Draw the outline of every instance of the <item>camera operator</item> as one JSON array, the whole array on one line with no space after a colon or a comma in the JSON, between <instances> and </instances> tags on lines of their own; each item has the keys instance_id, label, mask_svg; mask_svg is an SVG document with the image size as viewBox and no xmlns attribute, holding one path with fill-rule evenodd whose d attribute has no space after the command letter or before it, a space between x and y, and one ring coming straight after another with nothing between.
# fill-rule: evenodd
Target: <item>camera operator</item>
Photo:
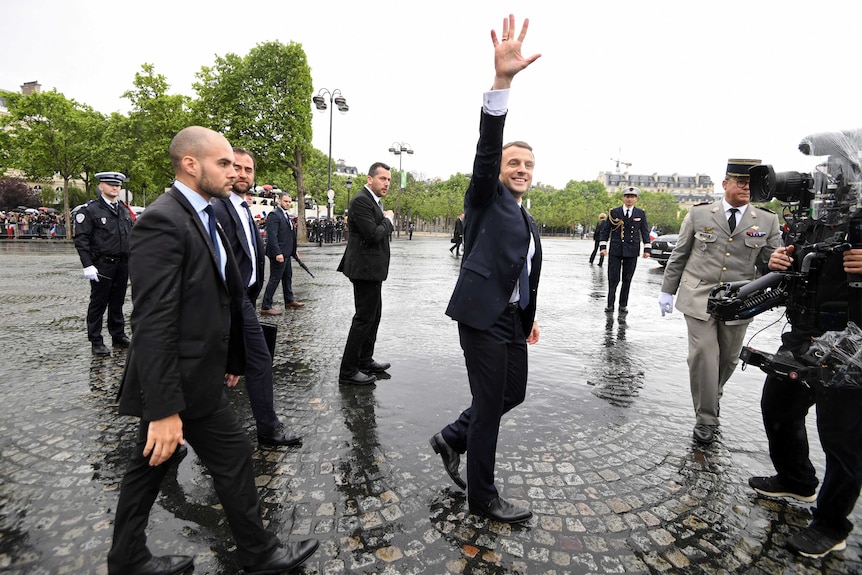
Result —
<instances>
[{"instance_id":1,"label":"camera operator","mask_svg":"<svg viewBox=\"0 0 862 575\"><path fill-rule=\"evenodd\" d=\"M846 549L846 538L854 527L848 518L853 510L862 486L862 386L831 385L824 381L805 382L771 374L766 379L762 393L761 407L771 460L778 474L770 477L751 477L748 484L759 494L772 497L787 497L804 502L816 502L812 522L804 529L789 537L786 542L792 550L807 557L822 557L831 552ZM862 274L862 249L850 249L846 251L833 250L818 258L811 270L809 289L795 301L793 294L786 309L792 330L783 334L779 354L793 353L797 357L807 351L812 339L828 331L840 331L846 327L851 293L847 274ZM770 270L790 270L820 243L834 237L836 232L847 231L848 223L829 225L810 219L794 243L773 253L768 264ZM805 420L810 407L815 404L819 437L826 459L825 472L820 490L816 495L818 481L809 458L809 449Z\"/></svg>"}]
</instances>

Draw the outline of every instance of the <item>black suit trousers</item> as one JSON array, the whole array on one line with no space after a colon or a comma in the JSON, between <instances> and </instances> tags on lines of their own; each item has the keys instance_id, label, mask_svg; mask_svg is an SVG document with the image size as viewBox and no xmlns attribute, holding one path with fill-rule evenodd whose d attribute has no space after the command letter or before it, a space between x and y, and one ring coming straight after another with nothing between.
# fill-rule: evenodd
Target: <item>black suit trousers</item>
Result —
<instances>
[{"instance_id":1,"label":"black suit trousers","mask_svg":"<svg viewBox=\"0 0 862 575\"><path fill-rule=\"evenodd\" d=\"M459 322L459 333L461 346L464 353L472 397L472 405L462 412L457 420L444 428L442 434L447 443L458 453L467 453L467 481L469 499L479 502L487 502L498 496L494 481L495 456L501 418L507 412L524 401L527 381L527 345L519 310L512 312L504 312L488 330L477 330Z\"/></svg>"},{"instance_id":2,"label":"black suit trousers","mask_svg":"<svg viewBox=\"0 0 862 575\"><path fill-rule=\"evenodd\" d=\"M280 544L275 535L265 530L262 522L253 466L251 443L224 396L221 405L216 411L205 417L183 421L183 435L211 474L216 493L227 517L237 548L240 565L252 565ZM151 553L147 547L145 530L151 509L158 495L161 483L174 460L170 460L154 468L143 455L149 422L142 420L126 473L122 482L115 520L113 542L108 558L108 570L110 574L123 574L149 560Z\"/></svg>"},{"instance_id":3,"label":"black suit trousers","mask_svg":"<svg viewBox=\"0 0 862 575\"><path fill-rule=\"evenodd\" d=\"M596 255L599 251L600 243L600 239L597 234L594 240L594 247L589 258L589 263L593 263L595 259ZM605 256L599 253L599 265L603 264Z\"/></svg>"},{"instance_id":4,"label":"black suit trousers","mask_svg":"<svg viewBox=\"0 0 862 575\"><path fill-rule=\"evenodd\" d=\"M340 367L340 377L350 377L364 366L372 362L382 310L382 282L351 279L354 293L355 313L352 320Z\"/></svg>"},{"instance_id":5,"label":"black suit trousers","mask_svg":"<svg viewBox=\"0 0 862 575\"><path fill-rule=\"evenodd\" d=\"M613 308L616 297L616 290L620 283L619 304L620 307L627 307L631 282L635 272L638 260L638 257L623 257L612 255L608 255L608 277L609 283L608 304L607 308Z\"/></svg>"},{"instance_id":6,"label":"black suit trousers","mask_svg":"<svg viewBox=\"0 0 862 575\"><path fill-rule=\"evenodd\" d=\"M272 309L274 295L280 282L283 288L284 302L285 306L294 301L294 294L292 288L292 267L289 255L285 255L284 262L279 262L274 258L269 258L270 264L270 276L264 292L261 309Z\"/></svg>"},{"instance_id":7,"label":"black suit trousers","mask_svg":"<svg viewBox=\"0 0 862 575\"><path fill-rule=\"evenodd\" d=\"M246 358L245 382L250 404L256 423L258 433L267 433L273 431L279 423L274 407L274 399L272 365L272 358L257 315L254 303L248 297L244 297L242 305L243 335Z\"/></svg>"}]
</instances>

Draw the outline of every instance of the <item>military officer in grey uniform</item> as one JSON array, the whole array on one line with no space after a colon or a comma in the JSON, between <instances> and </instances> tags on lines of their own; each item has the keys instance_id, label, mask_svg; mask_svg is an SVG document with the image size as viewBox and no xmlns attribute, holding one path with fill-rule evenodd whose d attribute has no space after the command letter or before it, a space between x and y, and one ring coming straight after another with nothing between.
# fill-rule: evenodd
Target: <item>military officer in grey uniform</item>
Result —
<instances>
[{"instance_id":1,"label":"military officer in grey uniform","mask_svg":"<svg viewBox=\"0 0 862 575\"><path fill-rule=\"evenodd\" d=\"M105 356L112 354L105 345L102 333L103 318L107 309L107 325L114 347L128 347L131 339L125 334L123 308L129 279L128 260L130 249L129 241L133 220L132 212L118 197L123 183L128 179L124 174L117 172L101 172L94 175L98 180L99 197L88 202L75 216L75 233L74 242L83 267L83 274L90 282L91 292L87 315L87 334L92 346L92 355Z\"/></svg>"},{"instance_id":2,"label":"military officer in grey uniform","mask_svg":"<svg viewBox=\"0 0 862 575\"><path fill-rule=\"evenodd\" d=\"M726 382L735 370L749 320L721 322L707 314L708 295L713 288L721 283L755 279L758 265L764 270L771 254L782 244L777 215L768 210L750 205L749 168L760 164L760 160L744 159L729 159L726 176L722 183L725 193L721 202L699 204L692 207L682 223L677 244L666 265L659 301L662 313L672 313L676 293L676 308L684 314L688 330L688 361L691 391L696 418L693 436L698 443L708 444L713 442L719 422L719 402Z\"/></svg>"}]
</instances>

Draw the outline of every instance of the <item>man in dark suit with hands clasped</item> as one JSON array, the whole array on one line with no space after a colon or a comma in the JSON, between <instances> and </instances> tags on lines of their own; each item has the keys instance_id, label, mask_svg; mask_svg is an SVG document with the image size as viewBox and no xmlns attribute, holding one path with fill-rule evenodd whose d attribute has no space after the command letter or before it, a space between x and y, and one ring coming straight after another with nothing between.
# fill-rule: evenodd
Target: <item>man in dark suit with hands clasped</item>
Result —
<instances>
[{"instance_id":1,"label":"man in dark suit with hands clasped","mask_svg":"<svg viewBox=\"0 0 862 575\"><path fill-rule=\"evenodd\" d=\"M381 201L387 194L391 180L390 166L377 161L369 169L366 184L349 203L348 216L348 243L341 261L337 269L350 279L354 290L355 311L350 328L339 371L339 383L345 385L371 385L377 380L373 373L383 373L391 364L374 361L373 356L382 309L382 283L387 278L390 258L389 240L394 227L394 211L384 210Z\"/></svg>"}]
</instances>

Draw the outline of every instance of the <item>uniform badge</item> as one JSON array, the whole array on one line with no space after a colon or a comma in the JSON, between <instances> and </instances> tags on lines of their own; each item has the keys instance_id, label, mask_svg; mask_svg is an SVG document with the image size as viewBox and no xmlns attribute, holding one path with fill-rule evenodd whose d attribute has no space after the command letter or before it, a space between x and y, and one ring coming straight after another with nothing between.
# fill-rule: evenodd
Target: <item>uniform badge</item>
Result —
<instances>
[{"instance_id":1,"label":"uniform badge","mask_svg":"<svg viewBox=\"0 0 862 575\"><path fill-rule=\"evenodd\" d=\"M84 222L85 218L85 214L84 214L80 212L76 215L76 222L80 224L80 223Z\"/></svg>"},{"instance_id":2,"label":"uniform badge","mask_svg":"<svg viewBox=\"0 0 862 575\"><path fill-rule=\"evenodd\" d=\"M107 221L107 218L103 217L100 219L102 225L106 225Z\"/></svg>"},{"instance_id":3,"label":"uniform badge","mask_svg":"<svg viewBox=\"0 0 862 575\"><path fill-rule=\"evenodd\" d=\"M714 229L713 227L705 226L702 229L703 232L707 234L711 234L714 233Z\"/></svg>"},{"instance_id":4,"label":"uniform badge","mask_svg":"<svg viewBox=\"0 0 862 575\"><path fill-rule=\"evenodd\" d=\"M763 232L750 231L746 231L746 235L750 237L763 237L767 234Z\"/></svg>"}]
</instances>

